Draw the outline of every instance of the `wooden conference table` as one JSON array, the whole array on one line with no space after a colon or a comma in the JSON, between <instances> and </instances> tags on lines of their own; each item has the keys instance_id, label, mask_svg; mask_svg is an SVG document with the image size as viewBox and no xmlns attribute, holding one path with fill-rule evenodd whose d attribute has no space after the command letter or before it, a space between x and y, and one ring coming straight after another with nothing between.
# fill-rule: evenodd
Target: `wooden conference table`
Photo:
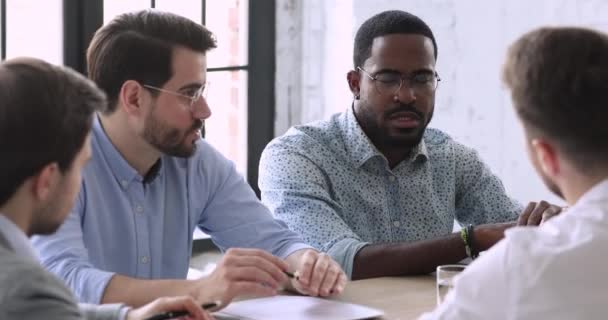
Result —
<instances>
[{"instance_id":1,"label":"wooden conference table","mask_svg":"<svg viewBox=\"0 0 608 320\"><path fill-rule=\"evenodd\" d=\"M435 277L431 275L424 275L422 276L398 277L387 277L353 281L349 282L344 293L341 296L333 299L339 301L350 302L367 306L384 311L385 315L378 319L395 320L401 320L416 319L425 312L433 310L436 305L436 296Z\"/></svg>"}]
</instances>

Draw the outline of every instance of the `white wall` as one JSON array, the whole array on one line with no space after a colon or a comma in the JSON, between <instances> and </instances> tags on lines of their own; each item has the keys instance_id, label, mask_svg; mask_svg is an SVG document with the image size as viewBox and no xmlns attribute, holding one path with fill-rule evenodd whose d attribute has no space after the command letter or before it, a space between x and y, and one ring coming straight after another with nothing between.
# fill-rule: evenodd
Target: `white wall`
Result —
<instances>
[{"instance_id":1,"label":"white wall","mask_svg":"<svg viewBox=\"0 0 608 320\"><path fill-rule=\"evenodd\" d=\"M608 31L608 0L511 0L507 1L469 0L317 0L279 0L277 11L277 114L276 135L282 134L289 126L327 117L348 107L352 101L345 78L346 72L352 68L352 43L356 30L366 19L379 12L391 9L405 10L417 15L427 22L436 36L439 55L436 67L442 79L437 92L435 115L431 125L447 132L457 140L478 150L484 160L502 179L509 193L522 202L544 199L560 202L546 190L528 162L521 129L512 110L509 98L500 81L500 72L508 45L525 32L542 25L579 25ZM286 19L286 12L292 13L291 20ZM286 10L286 3L292 5L291 11ZM285 28L287 20L293 28Z\"/></svg>"}]
</instances>

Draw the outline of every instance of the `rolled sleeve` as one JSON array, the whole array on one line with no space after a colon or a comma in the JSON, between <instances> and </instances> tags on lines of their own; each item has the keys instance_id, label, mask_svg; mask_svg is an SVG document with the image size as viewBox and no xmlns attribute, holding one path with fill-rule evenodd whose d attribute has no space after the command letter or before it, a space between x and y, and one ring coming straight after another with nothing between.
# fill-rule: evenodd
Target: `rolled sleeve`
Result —
<instances>
[{"instance_id":1,"label":"rolled sleeve","mask_svg":"<svg viewBox=\"0 0 608 320\"><path fill-rule=\"evenodd\" d=\"M359 249L366 245L342 218L342 206L332 198L328 178L318 166L303 153L292 149L285 143L273 142L263 152L260 164L259 184L263 203L267 205L275 216L283 221L293 230L302 235L303 239L317 249L328 254L340 264L350 278L352 271L354 257Z\"/></svg>"},{"instance_id":2,"label":"rolled sleeve","mask_svg":"<svg viewBox=\"0 0 608 320\"><path fill-rule=\"evenodd\" d=\"M82 208L82 201L83 193L81 192L78 197L76 205L64 223L54 235L50 236L36 236L32 238L32 244L37 251L43 266L64 281L67 286L71 289L80 302L96 304L101 303L105 289L114 273L97 269L90 263L87 250L84 244L83 235L80 225L80 212Z\"/></svg>"},{"instance_id":3,"label":"rolled sleeve","mask_svg":"<svg viewBox=\"0 0 608 320\"><path fill-rule=\"evenodd\" d=\"M353 239L344 239L334 244L330 249L326 252L336 261L341 265L344 271L350 279L352 276L352 272L354 261L355 256L359 250L368 244L368 243L360 241Z\"/></svg>"}]
</instances>

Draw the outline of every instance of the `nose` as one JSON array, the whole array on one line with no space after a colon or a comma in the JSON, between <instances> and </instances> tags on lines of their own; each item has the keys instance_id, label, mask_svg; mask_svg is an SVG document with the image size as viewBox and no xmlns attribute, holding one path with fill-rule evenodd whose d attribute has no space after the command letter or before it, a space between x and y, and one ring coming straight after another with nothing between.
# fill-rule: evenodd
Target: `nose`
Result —
<instances>
[{"instance_id":1,"label":"nose","mask_svg":"<svg viewBox=\"0 0 608 320\"><path fill-rule=\"evenodd\" d=\"M395 100L399 100L401 102L405 104L409 104L417 99L415 90L412 87L409 82L405 79L401 79L400 87L398 89L395 93L394 98L395 96Z\"/></svg>"},{"instance_id":2,"label":"nose","mask_svg":"<svg viewBox=\"0 0 608 320\"><path fill-rule=\"evenodd\" d=\"M208 119L211 115L212 113L205 97L201 96L191 107L193 116L197 119L199 119L203 120Z\"/></svg>"}]
</instances>

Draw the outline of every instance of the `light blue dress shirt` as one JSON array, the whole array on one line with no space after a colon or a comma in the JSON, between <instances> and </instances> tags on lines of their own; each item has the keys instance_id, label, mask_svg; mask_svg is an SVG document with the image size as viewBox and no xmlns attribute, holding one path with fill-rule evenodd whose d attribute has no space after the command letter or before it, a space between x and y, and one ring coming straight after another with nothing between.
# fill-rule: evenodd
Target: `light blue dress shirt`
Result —
<instances>
[{"instance_id":1,"label":"light blue dress shirt","mask_svg":"<svg viewBox=\"0 0 608 320\"><path fill-rule=\"evenodd\" d=\"M409 157L390 170L387 160L374 146L360 127L351 109L346 112L332 116L330 120L317 122L292 128L284 135L272 141L263 152L259 172L259 184L263 201L277 217L286 222L292 230L300 233L308 243L329 254L341 264L347 274L351 275L355 254L364 246L371 243L410 242L444 236L452 232L455 219L463 224L476 224L513 221L523 209L520 204L506 196L502 183L481 160L475 151L456 142L439 130L427 129L421 142L411 153Z\"/></svg>"},{"instance_id":2,"label":"light blue dress shirt","mask_svg":"<svg viewBox=\"0 0 608 320\"><path fill-rule=\"evenodd\" d=\"M75 206L66 221L54 236L34 237L33 242L45 267L62 278L82 302L99 303L110 279L116 273L131 277L149 279L186 278L192 247L192 235L195 227L200 226L221 250L233 247L261 248L283 259L298 249L308 248L297 234L289 230L283 222L274 219L230 161L203 140L198 141L196 153L190 159L162 156L157 176L146 182L124 159L108 138L98 119L94 120L92 134L92 159L83 170L83 182Z\"/></svg>"}]
</instances>

